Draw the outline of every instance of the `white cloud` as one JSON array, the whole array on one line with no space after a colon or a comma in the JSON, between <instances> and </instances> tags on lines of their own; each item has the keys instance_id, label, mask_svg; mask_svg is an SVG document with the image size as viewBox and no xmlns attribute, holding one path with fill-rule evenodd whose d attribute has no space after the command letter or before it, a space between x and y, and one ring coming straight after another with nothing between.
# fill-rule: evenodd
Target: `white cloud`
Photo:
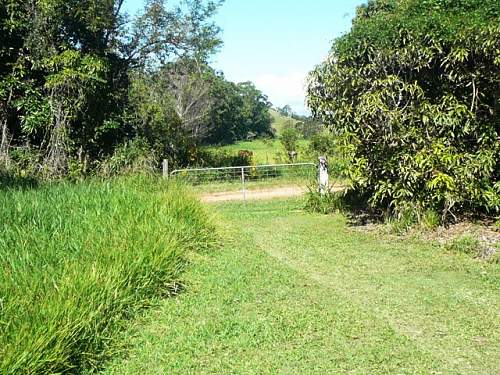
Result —
<instances>
[{"instance_id":1,"label":"white cloud","mask_svg":"<svg viewBox=\"0 0 500 375\"><path fill-rule=\"evenodd\" d=\"M307 112L305 104L306 73L296 72L287 72L289 73L277 74L263 74L256 77L252 80L261 91L268 96L273 105L281 107L287 104L289 104L296 113L303 114Z\"/></svg>"}]
</instances>

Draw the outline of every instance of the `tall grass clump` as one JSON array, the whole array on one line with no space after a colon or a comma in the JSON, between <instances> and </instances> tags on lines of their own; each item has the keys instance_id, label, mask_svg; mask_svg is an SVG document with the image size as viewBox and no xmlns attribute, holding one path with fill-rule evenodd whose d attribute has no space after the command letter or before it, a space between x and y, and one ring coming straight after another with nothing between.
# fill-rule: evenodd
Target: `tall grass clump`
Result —
<instances>
[{"instance_id":1,"label":"tall grass clump","mask_svg":"<svg viewBox=\"0 0 500 375\"><path fill-rule=\"evenodd\" d=\"M304 208L306 211L324 214L328 214L346 211L350 208L348 200L343 192L339 191L333 191L329 189L323 194L319 193L319 188L316 182L308 186L308 191L305 197Z\"/></svg>"},{"instance_id":2,"label":"tall grass clump","mask_svg":"<svg viewBox=\"0 0 500 375\"><path fill-rule=\"evenodd\" d=\"M182 192L182 188L145 177L116 179L108 182L64 183L40 186L32 189L0 189L0 373L65 373L97 368L102 361L114 352L114 339L126 320L156 297L169 294L186 264L186 252L209 249L215 240L210 222L200 205Z\"/></svg>"}]
</instances>

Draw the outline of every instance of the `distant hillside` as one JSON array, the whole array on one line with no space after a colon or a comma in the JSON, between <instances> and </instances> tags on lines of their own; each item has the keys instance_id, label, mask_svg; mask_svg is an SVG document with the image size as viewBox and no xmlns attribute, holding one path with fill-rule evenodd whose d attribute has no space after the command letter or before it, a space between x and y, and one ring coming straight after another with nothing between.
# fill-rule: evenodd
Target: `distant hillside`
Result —
<instances>
[{"instance_id":1,"label":"distant hillside","mask_svg":"<svg viewBox=\"0 0 500 375\"><path fill-rule=\"evenodd\" d=\"M276 134L279 136L286 122L287 121L291 121L294 123L298 122L292 118L288 117L286 117L282 115L274 109L271 108L269 111L273 119L272 126L276 131Z\"/></svg>"}]
</instances>

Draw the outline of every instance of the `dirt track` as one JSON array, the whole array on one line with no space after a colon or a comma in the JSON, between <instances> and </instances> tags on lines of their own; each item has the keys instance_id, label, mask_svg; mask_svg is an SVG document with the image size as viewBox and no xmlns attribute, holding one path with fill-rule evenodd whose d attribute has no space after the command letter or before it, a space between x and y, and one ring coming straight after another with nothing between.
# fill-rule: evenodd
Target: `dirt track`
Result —
<instances>
[{"instance_id":1,"label":"dirt track","mask_svg":"<svg viewBox=\"0 0 500 375\"><path fill-rule=\"evenodd\" d=\"M303 194L307 191L308 188L296 186L289 186L287 187L282 187L266 189L252 190L246 191L245 196L247 200L261 200L277 198L282 198L299 196ZM242 191L236 192L232 191L230 192L221 192L204 194L200 197L201 201L206 203L230 201L243 200L244 196Z\"/></svg>"}]
</instances>

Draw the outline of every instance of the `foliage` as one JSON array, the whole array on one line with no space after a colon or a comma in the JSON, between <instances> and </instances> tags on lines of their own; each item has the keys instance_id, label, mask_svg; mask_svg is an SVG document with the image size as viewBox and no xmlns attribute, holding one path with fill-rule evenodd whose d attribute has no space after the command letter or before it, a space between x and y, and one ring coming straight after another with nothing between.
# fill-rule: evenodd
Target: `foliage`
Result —
<instances>
[{"instance_id":1,"label":"foliage","mask_svg":"<svg viewBox=\"0 0 500 375\"><path fill-rule=\"evenodd\" d=\"M248 166L253 165L253 152L246 150L240 150L236 153L221 149L216 149L212 150L207 149L199 151L197 155L197 160L196 164L201 167L227 167Z\"/></svg>"},{"instance_id":2,"label":"foliage","mask_svg":"<svg viewBox=\"0 0 500 375\"><path fill-rule=\"evenodd\" d=\"M137 137L116 148L112 156L102 161L99 166L99 175L105 177L111 177L117 175L150 174L152 175L157 166L157 159L154 153L144 139Z\"/></svg>"},{"instance_id":3,"label":"foliage","mask_svg":"<svg viewBox=\"0 0 500 375\"><path fill-rule=\"evenodd\" d=\"M329 159L335 155L336 142L336 138L334 134L327 130L313 136L310 141L308 152L312 154L315 159L321 156L325 156Z\"/></svg>"},{"instance_id":4,"label":"foliage","mask_svg":"<svg viewBox=\"0 0 500 375\"><path fill-rule=\"evenodd\" d=\"M318 161L321 156L326 157L328 164L328 171L330 176L341 178L345 178L347 176L350 166L346 157L345 156L345 151L339 137L334 134L329 130L323 130L323 131L312 136L306 152L310 160Z\"/></svg>"},{"instance_id":5,"label":"foliage","mask_svg":"<svg viewBox=\"0 0 500 375\"><path fill-rule=\"evenodd\" d=\"M271 105L265 95L250 82L246 82L237 84L226 81L223 75L216 75L213 84L211 93L213 100L213 105L210 116L211 120L211 131L207 141L208 143L215 144L233 143L239 140L247 140L259 137L274 136L271 126L272 120L269 110Z\"/></svg>"},{"instance_id":6,"label":"foliage","mask_svg":"<svg viewBox=\"0 0 500 375\"><path fill-rule=\"evenodd\" d=\"M300 138L300 134L299 133L292 122L287 122L284 126L280 136L280 140L282 145L287 153L290 160L293 161L294 159L294 155L296 155L297 151L298 142Z\"/></svg>"},{"instance_id":7,"label":"foliage","mask_svg":"<svg viewBox=\"0 0 500 375\"><path fill-rule=\"evenodd\" d=\"M161 74L156 74L152 75L143 73L136 73L131 76L130 100L126 114L128 122L132 125L134 134L146 140L150 148L159 159L168 159L174 164L181 163L189 158L190 153L193 146L193 141L182 126L182 121L177 114L175 110L174 100L167 89L168 83L165 76Z\"/></svg>"},{"instance_id":8,"label":"foliage","mask_svg":"<svg viewBox=\"0 0 500 375\"><path fill-rule=\"evenodd\" d=\"M288 105L288 104L284 106L280 108L281 107L276 108L276 111L281 115L284 117L292 117L292 116L294 113L290 105Z\"/></svg>"},{"instance_id":9,"label":"foliage","mask_svg":"<svg viewBox=\"0 0 500 375\"><path fill-rule=\"evenodd\" d=\"M295 127L304 139L310 139L316 135L322 132L324 128L323 124L316 120L310 117L304 116L294 116L295 120L297 120Z\"/></svg>"},{"instance_id":10,"label":"foliage","mask_svg":"<svg viewBox=\"0 0 500 375\"><path fill-rule=\"evenodd\" d=\"M311 73L308 91L308 101L314 115L319 118L339 136L350 166L348 172L352 189L369 196L371 205L396 211L403 210L408 202L421 212L429 208L439 212L444 220L450 215L466 210L496 212L500 207L500 154L498 104L500 81L500 41L499 2L494 0L468 0L460 1L432 0L374 0L359 8L351 32L335 41L330 57Z\"/></svg>"},{"instance_id":11,"label":"foliage","mask_svg":"<svg viewBox=\"0 0 500 375\"><path fill-rule=\"evenodd\" d=\"M174 4L165 0L147 0L140 14L130 17L123 12L123 0L49 0L37 1L5 0L0 10L0 165L7 168L14 160L15 149L29 149L41 156L29 169L45 177L60 177L68 174L87 175L104 159L113 154L116 147L137 137L146 139L151 150L158 158L169 158L173 164L188 164L195 148L208 136L208 130L219 125L212 120L212 87L215 75L206 61L221 45L220 30L211 19L223 1L187 0ZM263 124L253 106L244 107L249 100L244 99L240 106L248 112L245 125L254 124L259 135ZM251 93L250 87L238 93Z\"/></svg>"},{"instance_id":12,"label":"foliage","mask_svg":"<svg viewBox=\"0 0 500 375\"><path fill-rule=\"evenodd\" d=\"M347 208L344 197L341 192L334 192L329 190L324 194L320 194L317 188L317 186L309 187L309 190L306 195L304 207L305 211L325 214L329 214L342 212L346 210Z\"/></svg>"},{"instance_id":13,"label":"foliage","mask_svg":"<svg viewBox=\"0 0 500 375\"><path fill-rule=\"evenodd\" d=\"M428 210L421 214L421 215L419 219L419 223L422 229L427 230L435 230L440 224L441 219L438 213L432 210Z\"/></svg>"},{"instance_id":14,"label":"foliage","mask_svg":"<svg viewBox=\"0 0 500 375\"><path fill-rule=\"evenodd\" d=\"M151 304L156 297L175 292L175 284L186 264L186 253L211 248L214 238L213 230L199 203L184 194L181 186L169 185L147 178L122 179L105 182L88 182L74 185L63 183L22 190L5 190L0 197L1 236L0 243L0 294L1 300L0 373L77 373L100 365L103 359L115 353L117 333L123 326L124 320L132 317L138 310Z\"/></svg>"}]
</instances>

